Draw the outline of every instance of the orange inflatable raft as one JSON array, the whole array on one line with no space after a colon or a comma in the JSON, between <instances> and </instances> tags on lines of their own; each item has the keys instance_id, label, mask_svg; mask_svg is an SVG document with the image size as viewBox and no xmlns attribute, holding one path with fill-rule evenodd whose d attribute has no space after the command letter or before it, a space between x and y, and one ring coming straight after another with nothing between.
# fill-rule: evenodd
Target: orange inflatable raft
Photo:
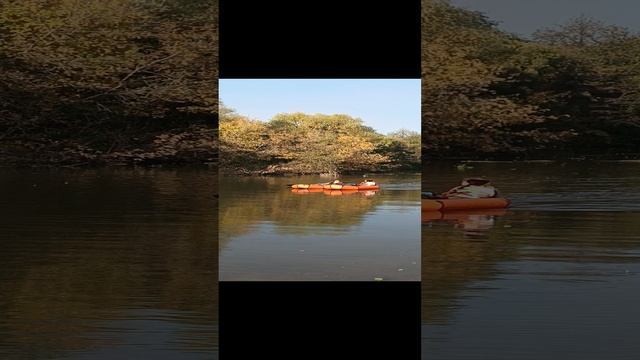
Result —
<instances>
[{"instance_id":1,"label":"orange inflatable raft","mask_svg":"<svg viewBox=\"0 0 640 360\"><path fill-rule=\"evenodd\" d=\"M326 195L334 196L338 196L356 194L362 194L366 196L372 194L366 194L370 191L373 195L378 192L374 190L361 190L363 191L355 190L337 190L315 189L292 189L291 192L297 194L323 193Z\"/></svg>"},{"instance_id":2,"label":"orange inflatable raft","mask_svg":"<svg viewBox=\"0 0 640 360\"><path fill-rule=\"evenodd\" d=\"M352 190L356 191L371 190L377 190L380 188L379 185L370 186L352 185L325 184L294 184L290 186L293 189L302 189L309 190L313 189L336 190Z\"/></svg>"},{"instance_id":3,"label":"orange inflatable raft","mask_svg":"<svg viewBox=\"0 0 640 360\"><path fill-rule=\"evenodd\" d=\"M380 189L378 185L369 186L357 185L345 185L331 184L329 185L324 185L324 189L327 190L356 190L360 191L365 190L375 190Z\"/></svg>"},{"instance_id":4,"label":"orange inflatable raft","mask_svg":"<svg viewBox=\"0 0 640 360\"><path fill-rule=\"evenodd\" d=\"M499 209L506 208L510 205L511 201L504 198L481 198L479 199L422 199L422 211L440 211L438 212L447 211L466 210L485 209Z\"/></svg>"}]
</instances>

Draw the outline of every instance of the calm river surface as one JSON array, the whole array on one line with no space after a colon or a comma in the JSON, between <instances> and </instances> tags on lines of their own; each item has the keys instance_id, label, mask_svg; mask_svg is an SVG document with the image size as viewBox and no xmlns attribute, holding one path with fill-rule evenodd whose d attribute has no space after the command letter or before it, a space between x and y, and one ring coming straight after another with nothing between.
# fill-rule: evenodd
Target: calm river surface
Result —
<instances>
[{"instance_id":1,"label":"calm river surface","mask_svg":"<svg viewBox=\"0 0 640 360\"><path fill-rule=\"evenodd\" d=\"M217 359L217 231L215 194L217 175L213 170L108 169L98 170L19 170L1 169L0 174L0 337L0 359Z\"/></svg>"},{"instance_id":2,"label":"calm river surface","mask_svg":"<svg viewBox=\"0 0 640 360\"><path fill-rule=\"evenodd\" d=\"M341 192L294 193L286 185L294 183L314 183L325 181L317 177L252 177L236 178L222 177L220 181L220 280L324 280L371 281L375 279L420 281L420 175L415 175L377 176L373 178L382 186L379 192ZM343 177L344 182L358 182L362 179Z\"/></svg>"},{"instance_id":3,"label":"calm river surface","mask_svg":"<svg viewBox=\"0 0 640 360\"><path fill-rule=\"evenodd\" d=\"M468 163L474 168L461 171L452 163L431 164L424 169L423 189L441 191L458 184L462 177L481 175L489 177L504 195L513 200L513 207L504 214L459 214L446 220L425 220L422 226L422 303L422 359L634 359L640 352L637 331L640 325L640 162L522 162Z\"/></svg>"}]
</instances>

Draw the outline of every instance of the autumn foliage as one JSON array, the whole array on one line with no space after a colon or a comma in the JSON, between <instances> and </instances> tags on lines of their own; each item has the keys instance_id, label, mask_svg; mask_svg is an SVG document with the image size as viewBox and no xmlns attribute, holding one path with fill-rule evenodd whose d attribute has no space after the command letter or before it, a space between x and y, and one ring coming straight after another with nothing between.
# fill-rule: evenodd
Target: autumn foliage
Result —
<instances>
[{"instance_id":1,"label":"autumn foliage","mask_svg":"<svg viewBox=\"0 0 640 360\"><path fill-rule=\"evenodd\" d=\"M328 115L322 114L287 113L278 114L266 122L247 118L223 106L221 110L219 135L220 145L220 165L222 169L229 172L253 174L315 174L322 173L331 174L360 171L375 172L398 170L417 170L420 166L420 133L403 130L387 135L380 134L357 118L341 114Z\"/></svg>"},{"instance_id":2,"label":"autumn foliage","mask_svg":"<svg viewBox=\"0 0 640 360\"><path fill-rule=\"evenodd\" d=\"M458 8L440 0L422 0L423 148L429 158L543 158L589 155L603 155L619 157L640 153L640 98L639 94L640 68L637 61L640 56L640 38L623 28L604 24L594 19L579 17L560 27L537 31L532 42L499 30L492 21L483 14Z\"/></svg>"},{"instance_id":3,"label":"autumn foliage","mask_svg":"<svg viewBox=\"0 0 640 360\"><path fill-rule=\"evenodd\" d=\"M64 163L178 161L213 158L215 152L214 129L217 106L217 5L216 1L192 0L161 1L157 0L8 0L0 3L0 104L0 136L6 145L0 155L2 161L60 162Z\"/></svg>"}]
</instances>

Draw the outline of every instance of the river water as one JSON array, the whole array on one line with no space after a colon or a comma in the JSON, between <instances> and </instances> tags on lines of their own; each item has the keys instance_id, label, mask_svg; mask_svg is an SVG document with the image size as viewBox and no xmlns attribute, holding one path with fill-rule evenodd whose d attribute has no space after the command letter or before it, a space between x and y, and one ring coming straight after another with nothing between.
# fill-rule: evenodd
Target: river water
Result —
<instances>
[{"instance_id":1,"label":"river water","mask_svg":"<svg viewBox=\"0 0 640 360\"><path fill-rule=\"evenodd\" d=\"M424 168L423 185L425 190L441 191L458 184L463 176L487 176L504 195L513 200L513 206L507 212L455 214L443 220L424 219L422 227L422 359L634 359L640 351L636 330L640 327L640 175L640 162L573 161L569 162L516 162L470 163L464 168L452 163L433 163Z\"/></svg>"},{"instance_id":2,"label":"river water","mask_svg":"<svg viewBox=\"0 0 640 360\"><path fill-rule=\"evenodd\" d=\"M214 171L188 169L4 170L0 174L0 359L111 359L116 358L217 359L217 254L219 250L221 280L418 280L422 262L422 350L424 359L631 359L640 351L635 332L640 324L640 162L526 162L470 163L464 168L448 163L429 164L424 171L423 189L441 191L457 184L463 176L488 176L513 205L507 212L458 214L422 222L422 260L418 240L420 175L376 176L383 188L377 193L292 193L285 184L318 181L311 177L285 178L221 178L220 214L220 240L218 245L215 189L219 179Z\"/></svg>"},{"instance_id":3,"label":"river water","mask_svg":"<svg viewBox=\"0 0 640 360\"><path fill-rule=\"evenodd\" d=\"M240 178L222 177L220 181L220 281L288 280L369 281L420 281L420 174L378 176L373 178L382 186L378 192L328 192L306 193L292 192L287 185L295 183L315 183L329 180L314 177L246 177ZM344 177L343 182L360 182L362 178Z\"/></svg>"},{"instance_id":4,"label":"river water","mask_svg":"<svg viewBox=\"0 0 640 360\"><path fill-rule=\"evenodd\" d=\"M0 359L217 359L217 271L216 172L204 170L119 169L85 170L3 170L0 174L0 337Z\"/></svg>"}]
</instances>

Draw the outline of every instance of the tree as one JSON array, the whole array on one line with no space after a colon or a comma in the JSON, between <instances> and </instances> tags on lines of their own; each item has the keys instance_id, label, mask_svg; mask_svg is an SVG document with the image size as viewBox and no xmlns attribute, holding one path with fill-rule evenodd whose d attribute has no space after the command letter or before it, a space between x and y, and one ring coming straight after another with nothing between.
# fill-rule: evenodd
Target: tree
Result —
<instances>
[{"instance_id":1,"label":"tree","mask_svg":"<svg viewBox=\"0 0 640 360\"><path fill-rule=\"evenodd\" d=\"M362 120L341 114L329 115L318 114L310 115L299 113L279 114L269 121L271 132L270 139L275 157L286 161L286 167L305 173L312 173L321 172L333 174L345 171L372 170L388 161L386 157L374 152L375 146L374 140L376 135L372 129L363 125Z\"/></svg>"},{"instance_id":2,"label":"tree","mask_svg":"<svg viewBox=\"0 0 640 360\"><path fill-rule=\"evenodd\" d=\"M540 147L549 139L564 137L566 133L552 133L540 126L544 119L541 115L543 111L536 105L522 101L521 94L514 90L525 84L518 83L518 74L510 73L509 68L515 68L514 59L520 53L531 49L520 41L495 29L495 24L479 13L456 8L443 1L423 0L422 66L423 72L423 149L432 157L439 157L451 154L468 157L478 157L486 154L507 153L525 153L529 147ZM536 71L545 61L527 65L529 71Z\"/></svg>"},{"instance_id":3,"label":"tree","mask_svg":"<svg viewBox=\"0 0 640 360\"><path fill-rule=\"evenodd\" d=\"M584 15L582 15L568 21L568 22L555 28L547 28L536 31L533 35L533 39L538 42L556 46L583 47L621 42L629 39L630 33L626 28L613 25L608 25L601 21Z\"/></svg>"},{"instance_id":4,"label":"tree","mask_svg":"<svg viewBox=\"0 0 640 360\"><path fill-rule=\"evenodd\" d=\"M217 53L215 45L217 38L217 4L200 0L189 1L103 0L7 0L0 4L0 67L3 75L0 79L0 110L12 115L0 117L0 131L4 130L4 140L32 147L40 144L51 153L64 153L63 149L84 147L96 157L131 151L147 152L155 146L155 136L160 132L173 132L202 127L214 128L217 109L217 89L215 82L217 75Z\"/></svg>"},{"instance_id":5,"label":"tree","mask_svg":"<svg viewBox=\"0 0 640 360\"><path fill-rule=\"evenodd\" d=\"M422 58L423 80L423 150L431 157L494 158L552 157L570 154L601 153L610 151L630 153L640 151L640 146L636 139L640 134L640 68L637 61L640 56L640 38L625 29L582 16L556 29L545 29L536 33L534 41L524 40L501 31L483 14L454 7L445 1L423 0Z\"/></svg>"},{"instance_id":6,"label":"tree","mask_svg":"<svg viewBox=\"0 0 640 360\"><path fill-rule=\"evenodd\" d=\"M249 119L237 114L223 105L221 106L220 141L222 156L221 165L224 170L239 173L283 174L281 173L314 174L322 173L335 174L349 172L379 172L397 169L414 169L420 166L420 133L402 130L387 136L378 133L359 119L343 114L322 114L282 113L265 122Z\"/></svg>"}]
</instances>

